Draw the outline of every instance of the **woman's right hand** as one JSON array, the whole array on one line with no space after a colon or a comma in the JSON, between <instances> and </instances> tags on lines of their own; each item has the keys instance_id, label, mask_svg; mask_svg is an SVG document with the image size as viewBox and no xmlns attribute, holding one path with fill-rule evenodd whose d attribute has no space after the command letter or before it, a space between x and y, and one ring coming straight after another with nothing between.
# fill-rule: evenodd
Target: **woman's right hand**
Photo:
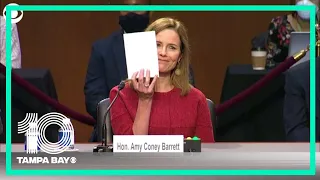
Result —
<instances>
[{"instance_id":1,"label":"woman's right hand","mask_svg":"<svg viewBox=\"0 0 320 180\"><path fill-rule=\"evenodd\" d=\"M155 76L150 85L150 70L147 70L146 72L146 76L144 79L144 71L143 69L139 71L141 72L137 72L132 75L132 81L134 90L137 92L140 100L148 100L152 99L154 92L155 85L157 78L157 76ZM137 79L137 75L139 74L138 81Z\"/></svg>"}]
</instances>

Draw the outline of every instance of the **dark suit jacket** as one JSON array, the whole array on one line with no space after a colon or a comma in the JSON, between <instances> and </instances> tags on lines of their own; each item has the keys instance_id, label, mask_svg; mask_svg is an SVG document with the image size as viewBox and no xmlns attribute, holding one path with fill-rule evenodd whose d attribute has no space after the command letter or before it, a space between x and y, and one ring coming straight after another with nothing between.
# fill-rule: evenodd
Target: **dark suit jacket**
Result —
<instances>
[{"instance_id":1,"label":"dark suit jacket","mask_svg":"<svg viewBox=\"0 0 320 180\"><path fill-rule=\"evenodd\" d=\"M305 142L310 141L310 130L309 126L310 118L310 75L310 62L308 61L303 63L299 64L287 71L286 76L285 92L284 111L284 117L285 129L288 141L301 142ZM317 78L316 81L316 140L319 141L319 103L320 99L319 94L319 78ZM320 59L318 58L316 61L317 70L316 68L316 77L319 77L319 63Z\"/></svg>"},{"instance_id":2,"label":"dark suit jacket","mask_svg":"<svg viewBox=\"0 0 320 180\"><path fill-rule=\"evenodd\" d=\"M3 126L1 116L1 108L0 110L0 136L3 132Z\"/></svg>"},{"instance_id":3,"label":"dark suit jacket","mask_svg":"<svg viewBox=\"0 0 320 180\"><path fill-rule=\"evenodd\" d=\"M123 29L115 32L108 37L104 39L99 40L93 44L91 52L91 56L89 61L85 83L84 89L86 106L87 112L95 119L97 119L97 106L100 101L104 99L109 97L109 93L111 89L119 84L123 80L127 79L127 73L125 53L123 39ZM190 81L194 86L194 81L192 68L190 68ZM95 141L96 137L96 131L94 131L91 141Z\"/></svg>"}]
</instances>

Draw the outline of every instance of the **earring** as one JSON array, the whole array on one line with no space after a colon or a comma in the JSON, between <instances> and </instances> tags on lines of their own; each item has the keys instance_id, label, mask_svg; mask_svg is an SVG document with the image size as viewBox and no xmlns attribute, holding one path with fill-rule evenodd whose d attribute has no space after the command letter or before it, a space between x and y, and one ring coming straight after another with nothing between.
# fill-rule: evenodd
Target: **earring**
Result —
<instances>
[{"instance_id":1,"label":"earring","mask_svg":"<svg viewBox=\"0 0 320 180\"><path fill-rule=\"evenodd\" d=\"M181 59L180 58L177 64L177 66L175 70L175 74L178 76L181 75L181 71L178 67Z\"/></svg>"},{"instance_id":2,"label":"earring","mask_svg":"<svg viewBox=\"0 0 320 180\"><path fill-rule=\"evenodd\" d=\"M175 71L175 73L177 76L181 75L181 70L177 68Z\"/></svg>"}]
</instances>

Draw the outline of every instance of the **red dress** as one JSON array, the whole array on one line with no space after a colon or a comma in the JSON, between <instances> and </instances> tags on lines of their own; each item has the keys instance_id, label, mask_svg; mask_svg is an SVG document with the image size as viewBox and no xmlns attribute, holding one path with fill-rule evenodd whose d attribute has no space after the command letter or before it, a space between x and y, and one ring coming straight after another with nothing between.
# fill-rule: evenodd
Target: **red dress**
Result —
<instances>
[{"instance_id":1,"label":"red dress","mask_svg":"<svg viewBox=\"0 0 320 180\"><path fill-rule=\"evenodd\" d=\"M184 135L184 138L196 136L201 138L202 142L214 142L212 122L211 120L210 113L207 103L206 98L202 92L195 88L192 88L187 96L180 96L181 89L175 88L167 93L154 92L149 123L148 135ZM137 93L128 85L119 93L119 97L114 103L110 111L112 128L115 135L133 135L133 131L132 129L138 105L138 98ZM117 93L118 87L114 87L110 93L110 100L112 101Z\"/></svg>"}]
</instances>

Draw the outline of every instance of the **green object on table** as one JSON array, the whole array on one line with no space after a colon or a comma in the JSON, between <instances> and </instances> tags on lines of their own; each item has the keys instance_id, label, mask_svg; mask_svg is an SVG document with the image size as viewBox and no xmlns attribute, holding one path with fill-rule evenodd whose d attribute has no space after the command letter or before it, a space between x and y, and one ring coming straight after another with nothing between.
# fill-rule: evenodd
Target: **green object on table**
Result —
<instances>
[{"instance_id":1,"label":"green object on table","mask_svg":"<svg viewBox=\"0 0 320 180\"><path fill-rule=\"evenodd\" d=\"M194 135L193 140L199 140L201 139L196 136L195 137Z\"/></svg>"}]
</instances>

